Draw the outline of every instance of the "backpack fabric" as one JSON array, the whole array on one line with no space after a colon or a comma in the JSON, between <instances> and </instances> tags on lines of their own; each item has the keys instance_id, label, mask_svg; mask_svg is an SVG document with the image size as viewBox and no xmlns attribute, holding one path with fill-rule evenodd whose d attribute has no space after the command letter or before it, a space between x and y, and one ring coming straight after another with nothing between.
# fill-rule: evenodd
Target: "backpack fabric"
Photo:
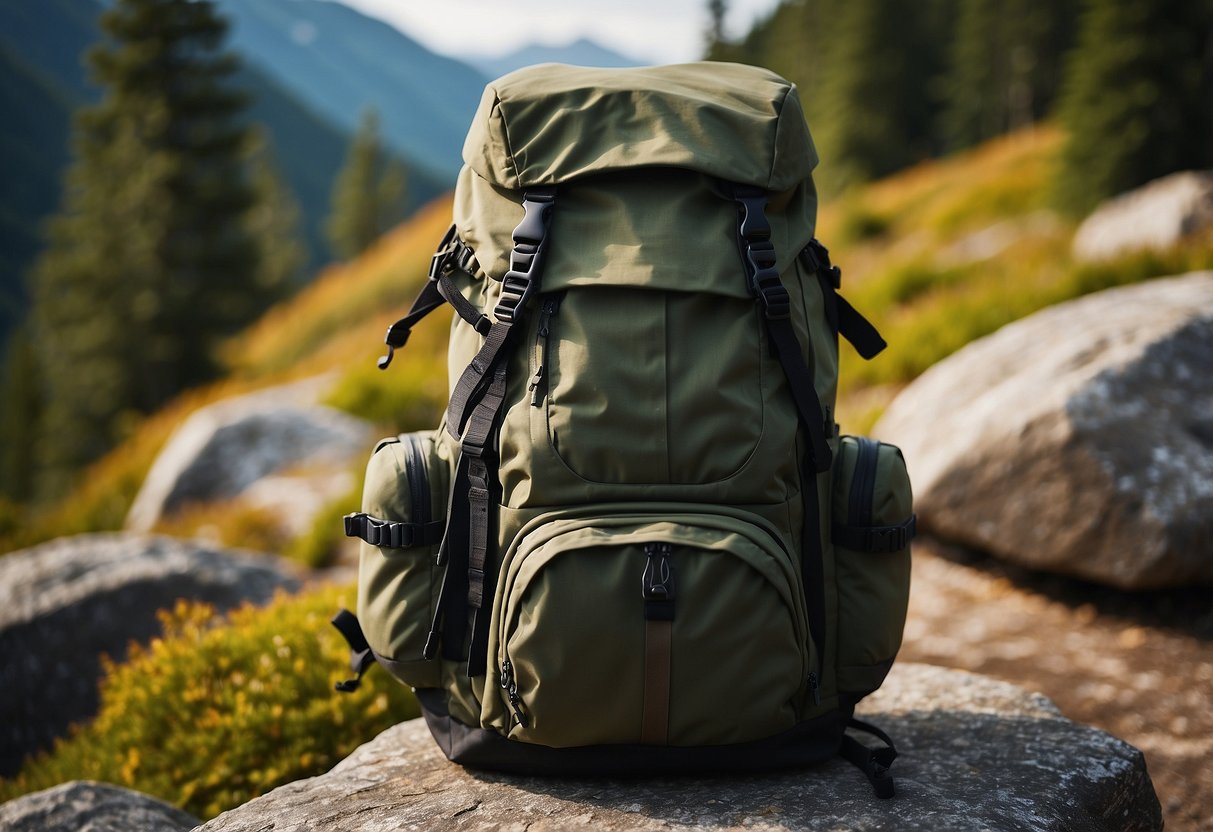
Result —
<instances>
[{"instance_id":1,"label":"backpack fabric","mask_svg":"<svg viewBox=\"0 0 1213 832\"><path fill-rule=\"evenodd\" d=\"M834 416L840 332L867 358L884 348L879 335L837 292L840 274L814 236L817 196L810 173L818 161L794 85L767 71L742 65L702 63L620 71L548 65L519 70L488 85L464 146L452 227L432 261L430 279L408 314L388 331L384 369L418 320L444 302L456 310L449 347L451 401L439 428L381 441L368 463L362 511L346 517L346 531L362 542L357 617L343 611L335 621L350 641L358 677L375 660L415 691L434 736L450 759L475 767L549 774L628 774L762 769L812 763L841 754L862 767L882 795L891 794L892 743L878 730L852 720L855 703L880 686L900 646L909 589L909 544L915 524L904 461L895 446L839 435ZM879 736L887 747L870 748L844 733L849 724Z\"/></svg>"}]
</instances>

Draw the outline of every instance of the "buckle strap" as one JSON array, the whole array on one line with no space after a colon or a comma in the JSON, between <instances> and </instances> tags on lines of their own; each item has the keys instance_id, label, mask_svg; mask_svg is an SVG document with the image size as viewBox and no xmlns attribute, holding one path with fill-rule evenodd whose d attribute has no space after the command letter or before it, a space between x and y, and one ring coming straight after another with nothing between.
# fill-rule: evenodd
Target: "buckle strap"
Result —
<instances>
[{"instance_id":1,"label":"buckle strap","mask_svg":"<svg viewBox=\"0 0 1213 832\"><path fill-rule=\"evenodd\" d=\"M350 668L356 674L355 678L337 682L334 689L346 693L352 693L358 689L362 676L377 660L367 641L356 616L345 609L341 609L331 620L331 624L339 631L349 646L351 651Z\"/></svg>"},{"instance_id":2,"label":"buckle strap","mask_svg":"<svg viewBox=\"0 0 1213 832\"><path fill-rule=\"evenodd\" d=\"M814 470L819 473L830 469L832 453L827 440L828 427L816 392L811 365L805 361L800 342L790 322L790 299L775 267L776 257L771 238L771 227L764 213L768 198L766 192L752 187L734 185L733 196L738 208L738 242L751 295L761 302L767 322L768 337L773 351L783 369L801 421L810 440L810 452Z\"/></svg>"},{"instance_id":3,"label":"buckle strap","mask_svg":"<svg viewBox=\"0 0 1213 832\"><path fill-rule=\"evenodd\" d=\"M853 526L835 522L832 526L831 533L832 542L847 549L871 553L889 553L902 550L912 541L916 534L916 515L912 515L904 522L891 526Z\"/></svg>"},{"instance_id":4,"label":"buckle strap","mask_svg":"<svg viewBox=\"0 0 1213 832\"><path fill-rule=\"evenodd\" d=\"M528 189L523 196L524 217L513 232L514 247L511 253L511 266L502 280L499 299L492 314L496 320L490 327L480 350L463 372L453 388L446 414L446 428L452 438L460 439L471 410L483 395L498 361L509 354L505 347L511 339L512 328L532 295L538 291L549 239L549 232L556 195L555 188Z\"/></svg>"},{"instance_id":5,"label":"buckle strap","mask_svg":"<svg viewBox=\"0 0 1213 832\"><path fill-rule=\"evenodd\" d=\"M431 546L440 543L445 524L442 520L425 523L409 523L382 520L362 512L345 515L343 519L346 536L359 538L372 545L394 549L404 549L422 546Z\"/></svg>"},{"instance_id":6,"label":"buckle strap","mask_svg":"<svg viewBox=\"0 0 1213 832\"><path fill-rule=\"evenodd\" d=\"M800 253L801 262L818 277L825 300L826 314L833 329L847 340L866 361L872 359L887 347L887 343L873 324L838 293L841 283L841 269L831 263L828 249L817 240L813 238Z\"/></svg>"},{"instance_id":7,"label":"buckle strap","mask_svg":"<svg viewBox=\"0 0 1213 832\"><path fill-rule=\"evenodd\" d=\"M839 752L842 757L860 769L870 782L878 799L888 799L895 796L895 785L889 769L898 755L893 743L887 734L871 724L854 719L849 719L848 728L874 736L887 746L882 748L870 748L852 737L844 734Z\"/></svg>"}]
</instances>

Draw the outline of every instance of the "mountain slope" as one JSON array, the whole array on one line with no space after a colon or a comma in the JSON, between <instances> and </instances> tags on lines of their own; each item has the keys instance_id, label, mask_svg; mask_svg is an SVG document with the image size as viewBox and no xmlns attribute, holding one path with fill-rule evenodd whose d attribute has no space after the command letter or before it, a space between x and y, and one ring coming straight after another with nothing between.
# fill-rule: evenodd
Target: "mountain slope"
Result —
<instances>
[{"instance_id":1,"label":"mountain slope","mask_svg":"<svg viewBox=\"0 0 1213 832\"><path fill-rule=\"evenodd\" d=\"M314 111L349 131L355 128L363 110L371 105L378 109L385 139L405 158L452 182L460 163L459 153L465 132L480 99L486 78L464 63L434 54L392 27L338 3L319 0L217 0L220 11L233 22L231 44L249 60Z\"/></svg>"},{"instance_id":2,"label":"mountain slope","mask_svg":"<svg viewBox=\"0 0 1213 832\"><path fill-rule=\"evenodd\" d=\"M838 418L847 432L864 432L901 385L966 343L1045 306L1108 287L1213 266L1213 239L1192 238L1171 250L1094 265L1075 263L1069 254L1074 224L1045 210L1045 198L1061 136L1055 129L1036 129L989 143L967 153L923 164L824 206L817 231L844 271L842 292L882 330L890 349L868 363L843 344ZM228 345L230 379L185 394L145 422L129 441L97 464L82 481L78 491L42 518L21 517L26 527L0 541L0 551L62 533L115 527L120 524L148 467L172 430L196 408L220 398L296 378L335 373L329 403L381 423L385 433L436 425L447 395L445 352L450 310L425 320L386 373L375 368L386 327L405 310L425 278L429 259L450 218L451 200L446 196L420 212L355 261L328 270L296 296L274 308ZM1002 246L989 246L991 235L1004 241Z\"/></svg>"}]
</instances>

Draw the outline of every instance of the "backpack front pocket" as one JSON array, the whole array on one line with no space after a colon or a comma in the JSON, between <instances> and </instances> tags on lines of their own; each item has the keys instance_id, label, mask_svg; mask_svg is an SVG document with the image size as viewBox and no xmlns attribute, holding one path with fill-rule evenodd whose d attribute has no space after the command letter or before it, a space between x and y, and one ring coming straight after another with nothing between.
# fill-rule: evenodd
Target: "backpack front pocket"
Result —
<instances>
[{"instance_id":1,"label":"backpack front pocket","mask_svg":"<svg viewBox=\"0 0 1213 832\"><path fill-rule=\"evenodd\" d=\"M904 460L898 447L867 438L844 436L835 463L832 540L834 546L839 604L837 680L840 692L856 700L880 687L900 647L908 603L910 580L910 542L914 535L916 520L912 510L912 493Z\"/></svg>"},{"instance_id":2,"label":"backpack front pocket","mask_svg":"<svg viewBox=\"0 0 1213 832\"><path fill-rule=\"evenodd\" d=\"M555 520L534 528L508 555L495 607L496 637L490 648L497 661L488 678L500 695L486 698L485 721L515 739L556 747L608 744L705 745L737 743L769 736L794 726L811 665L803 600L796 569L782 544L761 528L732 517L687 515L665 518L625 515L593 519Z\"/></svg>"},{"instance_id":3,"label":"backpack front pocket","mask_svg":"<svg viewBox=\"0 0 1213 832\"><path fill-rule=\"evenodd\" d=\"M404 434L379 444L368 463L361 512L346 517L347 533L361 537L358 604L358 619L369 644L386 668L405 683L415 687L436 687L439 683L439 661L421 658L437 598L439 571L434 564L443 529L449 468L438 455L430 432Z\"/></svg>"}]
</instances>

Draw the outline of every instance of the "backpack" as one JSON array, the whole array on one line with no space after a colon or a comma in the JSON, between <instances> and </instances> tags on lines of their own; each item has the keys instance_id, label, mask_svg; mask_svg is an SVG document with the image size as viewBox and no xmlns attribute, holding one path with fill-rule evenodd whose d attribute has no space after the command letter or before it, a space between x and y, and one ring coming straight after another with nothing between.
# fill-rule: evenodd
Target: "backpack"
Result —
<instances>
[{"instance_id":1,"label":"backpack","mask_svg":"<svg viewBox=\"0 0 1213 832\"><path fill-rule=\"evenodd\" d=\"M449 345L450 401L439 428L382 440L370 455L361 512L345 517L346 534L362 538L357 616L343 610L334 620L352 648L350 690L375 660L416 692L424 717L446 756L469 767L540 774L637 774L769 769L817 762L840 754L863 769L881 796L892 795L892 741L851 716L857 701L880 686L900 646L909 589L909 544L916 528L905 464L897 447L839 434L834 415L840 333L867 359L886 346L875 329L838 294L840 272L813 236L817 198L811 175L817 159L795 87L767 70L733 64L701 63L620 71L545 65L516 71L488 85L467 137L454 200L454 223L432 259L429 278L409 313L388 330L384 369L420 318L446 302L455 310ZM869 747L844 732L849 726L876 736L885 746Z\"/></svg>"}]
</instances>

